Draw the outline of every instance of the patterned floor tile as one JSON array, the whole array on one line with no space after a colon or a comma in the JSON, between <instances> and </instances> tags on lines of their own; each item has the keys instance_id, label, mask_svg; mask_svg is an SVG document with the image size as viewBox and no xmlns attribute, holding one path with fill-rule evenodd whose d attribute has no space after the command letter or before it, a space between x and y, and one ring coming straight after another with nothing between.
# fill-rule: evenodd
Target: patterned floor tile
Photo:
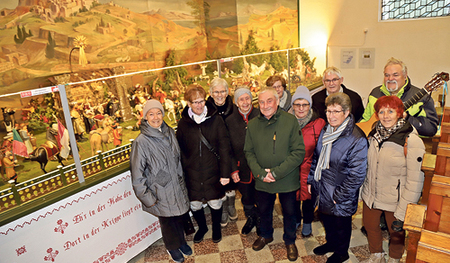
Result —
<instances>
[{"instance_id":1,"label":"patterned floor tile","mask_svg":"<svg viewBox=\"0 0 450 263\"><path fill-rule=\"evenodd\" d=\"M209 230L201 243L193 244L193 234L186 237L187 242L192 248L194 252L193 256L186 257L185 263L235 263L288 263L286 250L283 239L283 219L281 206L277 199L274 209L273 220L274 234L273 232L274 241L260 251L254 251L251 246L257 238L255 227L246 237L239 234L246 221L246 219L239 197L237 193L236 206L238 217L237 221L229 221L228 225L222 229L222 241L218 243L213 243L211 238L212 236L211 217L209 207L205 208L206 217ZM332 253L322 256L314 255L313 249L318 246L326 243L325 235L325 231L322 224L316 216L312 224L312 236L306 237L301 236L301 226L297 232L296 246L299 252L299 259L295 262L314 263L324 263ZM367 238L361 233L360 229L362 225L362 201L358 206L358 210L352 218L352 237L349 252L350 258L346 263L355 263L367 259L370 255L367 243ZM161 238L128 263L166 263L173 262L167 252ZM383 248L386 252L388 248L389 233L383 230ZM400 262L405 262L405 254ZM193 218L194 224L197 230L197 224Z\"/></svg>"}]
</instances>

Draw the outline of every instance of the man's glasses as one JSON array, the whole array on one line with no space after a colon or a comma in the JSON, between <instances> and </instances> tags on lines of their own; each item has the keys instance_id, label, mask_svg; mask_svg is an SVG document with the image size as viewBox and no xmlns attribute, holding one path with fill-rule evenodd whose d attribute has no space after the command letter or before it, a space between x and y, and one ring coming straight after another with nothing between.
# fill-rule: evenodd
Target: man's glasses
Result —
<instances>
[{"instance_id":1,"label":"man's glasses","mask_svg":"<svg viewBox=\"0 0 450 263\"><path fill-rule=\"evenodd\" d=\"M332 78L334 79L329 80L331 79L325 79L324 82L328 84L335 83L341 79L337 78Z\"/></svg>"}]
</instances>

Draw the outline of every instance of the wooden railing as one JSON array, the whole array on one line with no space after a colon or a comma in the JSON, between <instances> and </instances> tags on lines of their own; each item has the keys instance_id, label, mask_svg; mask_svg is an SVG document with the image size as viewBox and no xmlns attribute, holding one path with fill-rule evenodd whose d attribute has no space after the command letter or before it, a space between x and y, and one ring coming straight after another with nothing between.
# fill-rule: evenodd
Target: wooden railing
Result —
<instances>
[{"instance_id":1,"label":"wooden railing","mask_svg":"<svg viewBox=\"0 0 450 263\"><path fill-rule=\"evenodd\" d=\"M9 188L0 192L0 214L10 209L18 206L47 194L58 190L64 187L78 182L78 176L75 168L75 164L64 166L58 166L58 169L45 174L36 178L13 185ZM98 151L95 156L82 160L81 163L84 177L87 178L129 160L131 148L131 143L105 152Z\"/></svg>"}]
</instances>

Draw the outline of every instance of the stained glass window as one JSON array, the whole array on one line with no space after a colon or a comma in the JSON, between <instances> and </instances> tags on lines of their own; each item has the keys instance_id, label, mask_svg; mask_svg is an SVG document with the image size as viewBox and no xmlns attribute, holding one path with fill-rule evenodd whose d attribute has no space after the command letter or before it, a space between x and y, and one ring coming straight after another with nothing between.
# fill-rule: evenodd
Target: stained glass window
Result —
<instances>
[{"instance_id":1,"label":"stained glass window","mask_svg":"<svg viewBox=\"0 0 450 263\"><path fill-rule=\"evenodd\" d=\"M450 16L450 0L381 0L381 20L407 19L426 18L431 17Z\"/></svg>"}]
</instances>

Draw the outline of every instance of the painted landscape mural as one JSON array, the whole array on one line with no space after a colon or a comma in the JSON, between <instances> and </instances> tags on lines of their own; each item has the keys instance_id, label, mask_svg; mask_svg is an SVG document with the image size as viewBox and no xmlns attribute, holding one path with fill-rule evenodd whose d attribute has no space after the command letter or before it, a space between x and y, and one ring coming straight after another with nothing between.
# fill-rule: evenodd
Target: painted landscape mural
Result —
<instances>
[{"instance_id":1,"label":"painted landscape mural","mask_svg":"<svg viewBox=\"0 0 450 263\"><path fill-rule=\"evenodd\" d=\"M3 0L0 5L0 93L7 93L19 90L34 88L45 85L40 78L58 74L123 66L126 73L167 66L166 58L172 53L176 64L192 62L251 53L255 51L267 51L298 47L298 14L297 1L279 0L234 0L230 1L208 0L131 0ZM249 38L257 44L258 50L245 50Z\"/></svg>"}]
</instances>

